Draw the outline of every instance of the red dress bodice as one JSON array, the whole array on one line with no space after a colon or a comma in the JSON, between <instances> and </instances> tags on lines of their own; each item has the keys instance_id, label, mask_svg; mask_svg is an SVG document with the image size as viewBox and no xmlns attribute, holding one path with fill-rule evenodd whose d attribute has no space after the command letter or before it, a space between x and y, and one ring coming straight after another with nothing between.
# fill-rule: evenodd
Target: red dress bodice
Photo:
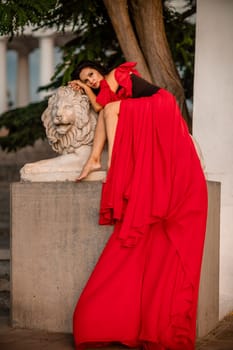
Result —
<instances>
[{"instance_id":1,"label":"red dress bodice","mask_svg":"<svg viewBox=\"0 0 233 350\"><path fill-rule=\"evenodd\" d=\"M132 97L132 81L130 76L132 73L138 76L140 76L139 72L135 69L136 63L134 62L127 62L118 66L115 70L114 75L115 73L115 78L119 85L119 87L116 92L112 91L106 80L104 78L100 83L100 91L98 95L97 94L96 102L103 106L104 107L107 103L116 101Z\"/></svg>"}]
</instances>

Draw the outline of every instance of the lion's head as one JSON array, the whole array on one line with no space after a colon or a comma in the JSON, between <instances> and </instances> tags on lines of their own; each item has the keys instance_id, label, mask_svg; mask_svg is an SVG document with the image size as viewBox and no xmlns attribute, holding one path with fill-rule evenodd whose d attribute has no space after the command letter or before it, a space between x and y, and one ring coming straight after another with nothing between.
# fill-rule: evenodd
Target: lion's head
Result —
<instances>
[{"instance_id":1,"label":"lion's head","mask_svg":"<svg viewBox=\"0 0 233 350\"><path fill-rule=\"evenodd\" d=\"M41 118L46 131L47 138L53 149L55 151L60 154L74 153L77 149L83 145L91 145L93 141L95 128L97 119L97 115L91 107L88 97L84 94L78 91L74 91L71 87L66 86L64 87L59 87L57 91L49 98L48 105Z\"/></svg>"}]
</instances>

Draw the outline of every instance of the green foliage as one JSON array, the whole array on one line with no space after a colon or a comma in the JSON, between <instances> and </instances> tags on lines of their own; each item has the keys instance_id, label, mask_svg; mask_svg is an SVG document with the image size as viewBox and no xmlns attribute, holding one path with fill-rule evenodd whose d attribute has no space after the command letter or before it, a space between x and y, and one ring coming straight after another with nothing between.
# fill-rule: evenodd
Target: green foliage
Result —
<instances>
[{"instance_id":1,"label":"green foliage","mask_svg":"<svg viewBox=\"0 0 233 350\"><path fill-rule=\"evenodd\" d=\"M0 2L0 34L13 36L20 32L23 32L24 27L30 25L35 26L33 25L41 26L50 18L52 11L56 5L57 1L55 0L32 1L30 0L5 0Z\"/></svg>"},{"instance_id":2,"label":"green foliage","mask_svg":"<svg viewBox=\"0 0 233 350\"><path fill-rule=\"evenodd\" d=\"M0 13L8 9L5 13L5 18L0 28L1 34L11 34L22 26L22 31L24 25L29 24L40 27L52 27L56 26L59 30L63 30L67 26L72 26L76 37L61 49L63 54L63 60L57 67L51 84L40 88L40 90L54 89L61 85L65 85L70 80L73 69L80 60L85 59L96 59L104 63L110 67L119 64L124 60L114 31L102 1L96 0L60 0L55 2L51 0L47 1L37 1L38 11L35 8L35 4L25 0L12 0L0 5ZM9 130L8 136L0 138L0 146L5 150L10 151L14 151L28 145L33 145L38 138L45 138L45 133L40 118L47 102L42 102L37 104L31 104L27 107L9 111L0 116L0 128L4 126ZM21 12L17 12L18 6L25 9ZM14 27L11 25L15 17L17 20ZM24 15L28 15L28 22ZM28 4L27 8L24 6Z\"/></svg>"},{"instance_id":3,"label":"green foliage","mask_svg":"<svg viewBox=\"0 0 233 350\"><path fill-rule=\"evenodd\" d=\"M15 151L19 149L28 145L33 145L37 139L44 139L46 136L44 127L41 120L41 116L46 107L49 101L45 100L44 101L36 103L31 104L26 107L16 109L8 111L1 115L0 122L0 129L4 127L9 131L8 135L0 138L0 145L3 150L10 151Z\"/></svg>"},{"instance_id":4,"label":"green foliage","mask_svg":"<svg viewBox=\"0 0 233 350\"><path fill-rule=\"evenodd\" d=\"M74 68L81 60L85 59L102 61L109 69L123 62L124 58L107 12L102 1L98 0L39 0L35 1L27 0L5 0L0 2L0 34L12 36L23 31L26 25L32 25L35 30L42 27L55 27L60 31L64 31L68 25L73 31L76 37L61 48L63 60L56 68L51 84L40 88L41 89L56 88L61 85L66 85L70 79ZM191 98L193 91L194 50L195 40L195 26L188 19L195 11L196 0L186 0L186 7L182 15L169 6L170 0L163 0L164 16L165 27L173 58L180 74L187 98ZM8 136L0 138L0 146L7 151L16 150L27 145L33 145L38 138L45 138L45 133L40 117L48 102L44 102L31 104L27 107L9 111L0 116L0 128L4 126L9 130Z\"/></svg>"},{"instance_id":5,"label":"green foliage","mask_svg":"<svg viewBox=\"0 0 233 350\"><path fill-rule=\"evenodd\" d=\"M73 17L73 26L75 38L61 48L63 60L60 64L57 65L55 73L51 80L53 83L43 88L47 89L52 87L56 87L60 85L66 85L70 79L75 66L82 60L95 60L101 62L106 66L110 68L115 66L124 61L124 58L111 22L102 1L97 0L81 1L71 0L72 7L75 8L78 15L75 19ZM67 2L59 1L61 7L57 8L57 15L56 20L53 24L58 26L60 22L68 24L69 14L70 9L67 11Z\"/></svg>"},{"instance_id":6,"label":"green foliage","mask_svg":"<svg viewBox=\"0 0 233 350\"><path fill-rule=\"evenodd\" d=\"M74 32L76 37L62 48L63 61L57 67L54 75L51 80L53 82L47 86L41 88L41 90L65 85L70 80L74 67L82 60L88 59L92 60L94 59L103 63L110 68L115 66L124 61L123 55L111 23L105 8L100 0L88 0L80 2L79 0L69 0L68 3L71 3L79 15L73 23ZM189 21L191 15L195 14L196 8L196 0L186 0L186 5L182 13L177 12L170 4L171 0L163 0L163 7L165 28L168 40L174 61L177 67L184 89L186 98L191 100L193 92L194 58L195 36L195 25ZM57 15L53 25L59 25L59 22L68 24L69 10L66 6L67 2L59 1L59 7L57 7Z\"/></svg>"},{"instance_id":7,"label":"green foliage","mask_svg":"<svg viewBox=\"0 0 233 350\"><path fill-rule=\"evenodd\" d=\"M99 0L43 0L32 2L29 0L5 0L0 3L0 34L12 34L24 29L25 25L31 25L36 29L42 27L57 27L57 30L63 31L67 26L73 30L76 38L62 48L63 62L58 65L52 79L52 83L46 86L40 88L41 90L66 84L70 79L72 71L79 61L83 59L95 59L102 62L109 67L113 67L122 62L124 58L110 20L103 2ZM180 74L187 98L191 98L193 91L193 76L194 56L195 34L195 26L187 20L196 10L196 0L185 0L184 12L180 14L175 9L171 7L171 0L162 0L163 4L165 26L169 43L174 60Z\"/></svg>"},{"instance_id":8,"label":"green foliage","mask_svg":"<svg viewBox=\"0 0 233 350\"><path fill-rule=\"evenodd\" d=\"M177 12L175 9L169 6L170 1L166 0L164 3L164 18L165 28L169 45L172 55L174 61L179 73L185 93L186 99L192 99L193 93L194 62L195 44L195 24L189 18L194 15L196 11L196 1L192 0L186 0L186 5L182 13Z\"/></svg>"}]
</instances>

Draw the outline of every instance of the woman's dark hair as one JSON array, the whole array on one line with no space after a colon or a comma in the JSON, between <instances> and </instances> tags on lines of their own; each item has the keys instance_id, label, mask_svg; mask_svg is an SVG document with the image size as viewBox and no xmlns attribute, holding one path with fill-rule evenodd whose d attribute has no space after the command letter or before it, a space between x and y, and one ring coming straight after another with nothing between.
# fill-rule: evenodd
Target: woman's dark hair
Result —
<instances>
[{"instance_id":1,"label":"woman's dark hair","mask_svg":"<svg viewBox=\"0 0 233 350\"><path fill-rule=\"evenodd\" d=\"M71 75L72 80L79 79L80 79L80 74L82 70L82 69L87 68L92 68L96 70L102 75L104 76L105 75L109 72L108 71L104 66L103 67L100 63L92 61L87 60L83 60L77 65Z\"/></svg>"}]
</instances>

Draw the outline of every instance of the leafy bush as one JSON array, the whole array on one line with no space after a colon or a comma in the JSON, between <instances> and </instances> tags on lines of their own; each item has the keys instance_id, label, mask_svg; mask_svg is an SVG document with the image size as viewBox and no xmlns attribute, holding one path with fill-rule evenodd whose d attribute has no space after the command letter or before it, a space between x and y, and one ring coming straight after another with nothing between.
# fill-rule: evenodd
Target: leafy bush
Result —
<instances>
[{"instance_id":1,"label":"leafy bush","mask_svg":"<svg viewBox=\"0 0 233 350\"><path fill-rule=\"evenodd\" d=\"M8 135L0 137L0 145L2 149L8 151L8 152L17 150L28 145L33 145L37 139L45 139L46 136L44 127L41 120L41 115L46 108L48 103L47 99L36 103L32 103L25 107L15 109L8 111L1 115L0 120L0 129L5 127L8 131Z\"/></svg>"}]
</instances>

